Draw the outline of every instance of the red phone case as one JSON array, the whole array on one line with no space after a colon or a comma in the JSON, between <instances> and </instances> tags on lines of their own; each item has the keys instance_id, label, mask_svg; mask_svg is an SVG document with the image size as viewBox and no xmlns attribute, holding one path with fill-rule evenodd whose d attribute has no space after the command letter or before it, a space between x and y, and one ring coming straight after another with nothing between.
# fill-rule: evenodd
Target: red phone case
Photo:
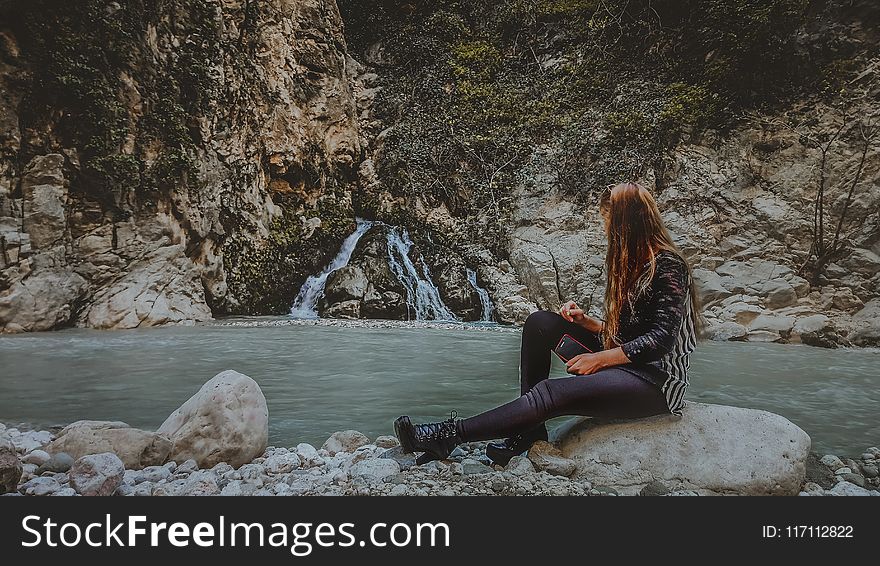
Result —
<instances>
[{"instance_id":1,"label":"red phone case","mask_svg":"<svg viewBox=\"0 0 880 566\"><path fill-rule=\"evenodd\" d=\"M568 358L564 357L559 351L560 347L567 338L580 346L587 352L592 352L592 350L581 343L576 339L572 336L568 334L564 334L557 345L554 349L554 353L564 362L566 362L575 356L571 356Z\"/></svg>"}]
</instances>

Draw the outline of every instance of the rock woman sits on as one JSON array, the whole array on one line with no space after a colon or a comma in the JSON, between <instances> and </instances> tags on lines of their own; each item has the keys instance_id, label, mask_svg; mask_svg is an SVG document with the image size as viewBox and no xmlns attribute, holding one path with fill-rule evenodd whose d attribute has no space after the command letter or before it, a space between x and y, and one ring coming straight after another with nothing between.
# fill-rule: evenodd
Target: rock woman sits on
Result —
<instances>
[{"instance_id":1,"label":"rock woman sits on","mask_svg":"<svg viewBox=\"0 0 880 566\"><path fill-rule=\"evenodd\" d=\"M522 336L520 373L521 397L471 418L457 419L455 413L443 422L415 424L406 415L395 419L394 429L405 453L422 452L419 463L446 458L458 443L505 438L487 446L487 455L497 464L505 465L513 456L523 453L535 442L549 438L545 421L558 416L569 415L617 418L637 418L666 413L680 415L688 380L689 354L694 350L703 325L690 266L672 240L651 192L636 183L624 183L605 190L599 203L608 242L605 262L607 277L604 305L605 321L589 316L572 300L561 307L560 312L536 311L525 320ZM571 358L566 364L570 377L549 379L552 351L564 334L570 334L592 351Z\"/></svg>"}]
</instances>

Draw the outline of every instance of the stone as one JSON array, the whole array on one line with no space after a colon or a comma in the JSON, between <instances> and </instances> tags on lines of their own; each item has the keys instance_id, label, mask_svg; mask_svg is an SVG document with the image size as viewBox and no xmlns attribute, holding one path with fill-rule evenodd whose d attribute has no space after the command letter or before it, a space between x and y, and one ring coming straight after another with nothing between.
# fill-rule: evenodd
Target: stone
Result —
<instances>
[{"instance_id":1,"label":"stone","mask_svg":"<svg viewBox=\"0 0 880 566\"><path fill-rule=\"evenodd\" d=\"M412 453L404 454L400 446L395 447L387 450L380 455L380 458L392 459L396 461L401 469L402 470L406 470L416 465L416 455Z\"/></svg>"},{"instance_id":2,"label":"stone","mask_svg":"<svg viewBox=\"0 0 880 566\"><path fill-rule=\"evenodd\" d=\"M859 486L860 487L866 487L865 477L857 473L849 473L839 474L840 479L844 480Z\"/></svg>"},{"instance_id":3,"label":"stone","mask_svg":"<svg viewBox=\"0 0 880 566\"><path fill-rule=\"evenodd\" d=\"M506 467L505 470L515 476L523 476L532 474L536 471L534 466L529 458L524 456L518 455L511 458Z\"/></svg>"},{"instance_id":4,"label":"stone","mask_svg":"<svg viewBox=\"0 0 880 566\"><path fill-rule=\"evenodd\" d=\"M623 494L636 494L643 485L653 481L662 481L674 490L687 489L724 494L765 495L797 495L805 480L805 463L810 449L810 438L804 431L783 417L764 411L685 401L682 416L659 415L642 419L580 419L559 432L559 445L564 456L575 461L577 469L574 477L617 487Z\"/></svg>"},{"instance_id":5,"label":"stone","mask_svg":"<svg viewBox=\"0 0 880 566\"><path fill-rule=\"evenodd\" d=\"M16 491L20 479L23 473L23 467L12 442L9 436L5 434L0 434L0 495L10 492Z\"/></svg>"},{"instance_id":6,"label":"stone","mask_svg":"<svg viewBox=\"0 0 880 566\"><path fill-rule=\"evenodd\" d=\"M30 480L21 486L20 491L23 491L26 495L39 496L45 496L54 494L62 488L56 478L52 477L37 477Z\"/></svg>"},{"instance_id":7,"label":"stone","mask_svg":"<svg viewBox=\"0 0 880 566\"><path fill-rule=\"evenodd\" d=\"M577 467L576 463L569 458L563 456L563 454L557 447L550 443L545 441L538 441L531 446L528 452L528 458L534 465L538 471L544 471L552 475L569 477L574 473Z\"/></svg>"},{"instance_id":8,"label":"stone","mask_svg":"<svg viewBox=\"0 0 880 566\"><path fill-rule=\"evenodd\" d=\"M762 330L774 332L781 334L786 334L791 331L795 323L795 317L789 316L779 316L771 314L761 314L756 317L749 323L748 327L750 331Z\"/></svg>"},{"instance_id":9,"label":"stone","mask_svg":"<svg viewBox=\"0 0 880 566\"><path fill-rule=\"evenodd\" d=\"M854 484L848 481L841 481L833 487L825 492L827 495L840 496L880 496L880 491L869 490Z\"/></svg>"},{"instance_id":10,"label":"stone","mask_svg":"<svg viewBox=\"0 0 880 566\"><path fill-rule=\"evenodd\" d=\"M339 452L345 452L352 453L358 448L365 445L370 444L370 439L358 431L352 430L339 431L334 433L326 440L322 446L323 449L328 451L329 455L334 455Z\"/></svg>"},{"instance_id":11,"label":"stone","mask_svg":"<svg viewBox=\"0 0 880 566\"><path fill-rule=\"evenodd\" d=\"M324 459L319 454L315 447L307 443L300 443L295 448L296 452L299 457L301 464L303 468L309 468L324 465Z\"/></svg>"},{"instance_id":12,"label":"stone","mask_svg":"<svg viewBox=\"0 0 880 566\"><path fill-rule=\"evenodd\" d=\"M875 298L870 301L852 317L852 321L853 329L848 336L849 340L856 346L880 346L880 298Z\"/></svg>"},{"instance_id":13,"label":"stone","mask_svg":"<svg viewBox=\"0 0 880 566\"><path fill-rule=\"evenodd\" d=\"M47 462L51 459L51 455L46 452L42 450L37 449L32 451L24 456L22 459L22 463L32 464L37 466L41 466Z\"/></svg>"},{"instance_id":14,"label":"stone","mask_svg":"<svg viewBox=\"0 0 880 566\"><path fill-rule=\"evenodd\" d=\"M199 470L190 474L185 483L182 490L182 495L191 496L208 496L220 494L220 489L217 483L217 479L214 473L209 470Z\"/></svg>"},{"instance_id":15,"label":"stone","mask_svg":"<svg viewBox=\"0 0 880 566\"><path fill-rule=\"evenodd\" d=\"M663 496L669 494L670 492L669 488L662 482L655 480L647 484L640 490L639 495L642 496Z\"/></svg>"},{"instance_id":16,"label":"stone","mask_svg":"<svg viewBox=\"0 0 880 566\"><path fill-rule=\"evenodd\" d=\"M734 294L724 286L721 278L716 272L701 268L695 268L692 271L694 281L699 291L699 298L703 306L707 307Z\"/></svg>"},{"instance_id":17,"label":"stone","mask_svg":"<svg viewBox=\"0 0 880 566\"><path fill-rule=\"evenodd\" d=\"M267 460L263 464L268 474L283 474L288 473L301 466L301 462L299 456L293 452L289 452L284 454L275 454L266 459Z\"/></svg>"},{"instance_id":18,"label":"stone","mask_svg":"<svg viewBox=\"0 0 880 566\"><path fill-rule=\"evenodd\" d=\"M54 440L45 447L49 454L67 453L75 460L85 455L109 452L116 454L123 462L126 468L135 469L164 464L171 451L172 442L166 435L140 430L118 422L78 421L62 429Z\"/></svg>"},{"instance_id":19,"label":"stone","mask_svg":"<svg viewBox=\"0 0 880 566\"><path fill-rule=\"evenodd\" d=\"M86 496L108 496L113 494L122 482L125 470L122 460L113 453L103 453L83 456L75 461L70 471L70 485L78 494Z\"/></svg>"},{"instance_id":20,"label":"stone","mask_svg":"<svg viewBox=\"0 0 880 566\"><path fill-rule=\"evenodd\" d=\"M461 472L464 475L476 475L490 473L494 471L492 468L483 463L473 459L468 458L461 462L462 469Z\"/></svg>"},{"instance_id":21,"label":"stone","mask_svg":"<svg viewBox=\"0 0 880 566\"><path fill-rule=\"evenodd\" d=\"M264 452L268 443L268 410L265 398L258 384L248 376L228 369L217 375L202 386L200 390L169 416L157 431L170 439L173 444L169 458L179 463L192 459L202 468L209 468L220 462L226 462L236 468L253 460Z\"/></svg>"},{"instance_id":22,"label":"stone","mask_svg":"<svg viewBox=\"0 0 880 566\"><path fill-rule=\"evenodd\" d=\"M391 435L383 435L378 437L374 443L377 447L389 449L399 446L400 443L396 437Z\"/></svg>"},{"instance_id":23,"label":"stone","mask_svg":"<svg viewBox=\"0 0 880 566\"><path fill-rule=\"evenodd\" d=\"M707 331L713 340L721 341L736 340L740 340L748 334L748 329L742 325L735 322L727 321L722 322L716 322L709 325Z\"/></svg>"},{"instance_id":24,"label":"stone","mask_svg":"<svg viewBox=\"0 0 880 566\"><path fill-rule=\"evenodd\" d=\"M30 238L31 246L35 249L49 248L63 241L67 220L66 213L67 191L63 170L64 158L62 154L56 153L34 157L26 166L21 187L23 199L22 212L23 216L22 225Z\"/></svg>"},{"instance_id":25,"label":"stone","mask_svg":"<svg viewBox=\"0 0 880 566\"><path fill-rule=\"evenodd\" d=\"M352 477L360 477L368 480L372 482L379 482L400 472L400 467L396 461L392 459L382 458L372 458L359 461L352 466L350 472Z\"/></svg>"},{"instance_id":26,"label":"stone","mask_svg":"<svg viewBox=\"0 0 880 566\"><path fill-rule=\"evenodd\" d=\"M844 463L840 459L840 458L834 455L824 455L820 460L821 463L833 470L836 470L845 467Z\"/></svg>"},{"instance_id":27,"label":"stone","mask_svg":"<svg viewBox=\"0 0 880 566\"><path fill-rule=\"evenodd\" d=\"M74 458L70 455L64 452L60 452L51 455L50 459L38 469L38 473L42 473L46 471L57 473L61 473L69 471L74 462Z\"/></svg>"}]
</instances>

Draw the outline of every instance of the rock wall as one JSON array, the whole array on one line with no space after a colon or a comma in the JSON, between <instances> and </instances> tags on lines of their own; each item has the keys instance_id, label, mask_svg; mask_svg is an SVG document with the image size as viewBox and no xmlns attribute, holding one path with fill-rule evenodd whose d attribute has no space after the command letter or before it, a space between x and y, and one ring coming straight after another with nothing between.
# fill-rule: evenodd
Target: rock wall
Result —
<instances>
[{"instance_id":1,"label":"rock wall","mask_svg":"<svg viewBox=\"0 0 880 566\"><path fill-rule=\"evenodd\" d=\"M157 13L134 13L144 3L74 2L81 15L47 14L46 26L85 19L87 10L96 10L94 28L115 30L132 50L118 67L120 92L111 92L107 101L125 129L123 145L104 156L135 165L131 184L95 182L100 169L92 147L67 130L85 129L90 114L83 112L66 121L65 116L80 110L73 102L41 97L42 80L77 81L75 65L57 72L42 59L57 55L62 65L69 46L38 42L41 23L3 2L0 35L0 122L3 126L0 142L0 330L7 332L43 330L73 325L101 328L123 328L204 321L219 313L279 313L289 306L303 278L321 264L353 226L350 195L360 150L342 23L334 0L192 1L160 5ZM82 32L75 38L89 48L106 39ZM179 167L163 182L153 183L158 174L181 161L192 167ZM179 139L168 140L169 132L179 132ZM170 94L155 94L169 84Z\"/></svg>"}]
</instances>

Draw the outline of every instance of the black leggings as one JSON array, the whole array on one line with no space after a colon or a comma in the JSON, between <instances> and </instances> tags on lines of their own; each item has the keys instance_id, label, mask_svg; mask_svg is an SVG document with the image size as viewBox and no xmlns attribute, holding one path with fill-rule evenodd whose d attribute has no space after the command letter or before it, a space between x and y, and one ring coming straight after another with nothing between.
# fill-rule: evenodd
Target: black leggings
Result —
<instances>
[{"instance_id":1,"label":"black leggings","mask_svg":"<svg viewBox=\"0 0 880 566\"><path fill-rule=\"evenodd\" d=\"M638 418L669 412L664 394L657 385L619 367L607 368L589 375L574 375L570 377L549 379L552 351L564 333L568 333L594 351L603 349L598 335L564 319L560 314L550 311L536 311L528 317L523 328L520 367L521 396L517 399L493 409L458 422L458 430L462 441L478 441L512 436L531 430L551 418L568 415L621 418Z\"/></svg>"}]
</instances>

